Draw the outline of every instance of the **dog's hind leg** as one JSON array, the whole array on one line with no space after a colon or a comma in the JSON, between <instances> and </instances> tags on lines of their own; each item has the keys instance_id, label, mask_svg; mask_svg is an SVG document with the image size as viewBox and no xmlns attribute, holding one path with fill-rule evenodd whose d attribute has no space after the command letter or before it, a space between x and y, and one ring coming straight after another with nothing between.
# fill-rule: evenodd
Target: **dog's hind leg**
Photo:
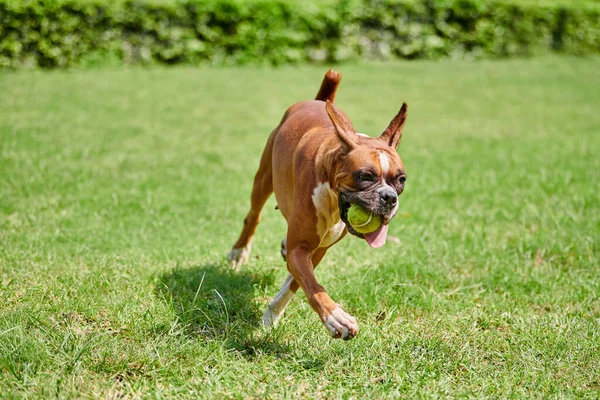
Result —
<instances>
[{"instance_id":1,"label":"dog's hind leg","mask_svg":"<svg viewBox=\"0 0 600 400\"><path fill-rule=\"evenodd\" d=\"M227 259L231 262L233 267L236 268L246 262L250 256L252 238L260 221L261 210L273 191L272 158L273 143L276 136L277 129L270 135L262 155L259 168L255 176L251 197L251 207L244 221L244 225L241 233L238 239L228 254Z\"/></svg>"}]
</instances>

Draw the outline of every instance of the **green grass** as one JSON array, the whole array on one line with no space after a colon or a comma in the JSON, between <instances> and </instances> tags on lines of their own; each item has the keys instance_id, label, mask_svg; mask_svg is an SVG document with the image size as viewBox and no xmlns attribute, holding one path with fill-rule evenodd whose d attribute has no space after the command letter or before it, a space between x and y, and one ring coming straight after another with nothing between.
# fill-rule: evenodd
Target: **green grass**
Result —
<instances>
[{"instance_id":1,"label":"green grass","mask_svg":"<svg viewBox=\"0 0 600 400\"><path fill-rule=\"evenodd\" d=\"M225 262L225 254L236 239L248 205L251 183L265 140L289 104L314 97L326 67L242 68L105 69L88 71L1 72L0 85L0 397L252 397L345 398L418 397L598 397L600 393L600 270L599 266L600 212L599 184L600 172L600 58L546 58L530 60L470 62L422 62L348 65L340 68L344 75L337 104L351 116L358 131L379 134L405 100L411 109L399 150L409 176L399 212L389 232L400 240L375 251L356 238L347 238L331 250L316 273L333 298L358 318L362 332L352 342L332 341L301 293L293 300L279 328L265 332L256 325L265 306L287 274L278 249L286 228L271 199L265 208L250 264L233 273Z\"/></svg>"}]
</instances>

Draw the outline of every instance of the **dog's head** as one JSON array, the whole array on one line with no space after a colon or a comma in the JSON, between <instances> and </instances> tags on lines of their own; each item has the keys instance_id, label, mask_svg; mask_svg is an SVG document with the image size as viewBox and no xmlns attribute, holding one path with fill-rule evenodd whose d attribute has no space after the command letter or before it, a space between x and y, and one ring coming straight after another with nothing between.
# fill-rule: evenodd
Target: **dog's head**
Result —
<instances>
[{"instance_id":1,"label":"dog's head","mask_svg":"<svg viewBox=\"0 0 600 400\"><path fill-rule=\"evenodd\" d=\"M338 160L335 176L335 186L338 193L340 213L341 218L350 233L358 237L366 239L372 247L379 247L385 243L387 232L387 226L398 210L398 197L404 189L406 178L403 162L396 151L407 116L407 104L405 103L380 137L373 138L357 134L348 118L331 103L327 102L326 107L341 142L341 155ZM383 224L376 232L364 235L355 231L348 222L347 217L348 210L351 204L358 204L374 213L382 216Z\"/></svg>"}]
</instances>

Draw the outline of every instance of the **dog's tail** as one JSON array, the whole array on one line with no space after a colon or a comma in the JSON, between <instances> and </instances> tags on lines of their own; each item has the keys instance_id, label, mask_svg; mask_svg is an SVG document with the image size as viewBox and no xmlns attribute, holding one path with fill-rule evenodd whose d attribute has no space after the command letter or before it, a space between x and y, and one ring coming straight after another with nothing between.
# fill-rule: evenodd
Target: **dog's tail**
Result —
<instances>
[{"instance_id":1,"label":"dog's tail","mask_svg":"<svg viewBox=\"0 0 600 400\"><path fill-rule=\"evenodd\" d=\"M338 85L341 80L341 73L337 72L332 69L330 69L325 75L318 93L315 99L318 100L334 102L335 97Z\"/></svg>"}]
</instances>

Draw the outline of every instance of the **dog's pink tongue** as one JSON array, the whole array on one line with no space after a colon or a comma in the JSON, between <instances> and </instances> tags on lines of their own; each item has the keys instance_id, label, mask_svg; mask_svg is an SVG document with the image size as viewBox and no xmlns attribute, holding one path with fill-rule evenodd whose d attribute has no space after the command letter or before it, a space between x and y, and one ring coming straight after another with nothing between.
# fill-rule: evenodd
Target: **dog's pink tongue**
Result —
<instances>
[{"instance_id":1,"label":"dog's pink tongue","mask_svg":"<svg viewBox=\"0 0 600 400\"><path fill-rule=\"evenodd\" d=\"M384 225L382 224L377 230L371 233L364 234L366 240L371 247L376 248L382 247L386 242L387 235L388 229L388 225Z\"/></svg>"}]
</instances>

